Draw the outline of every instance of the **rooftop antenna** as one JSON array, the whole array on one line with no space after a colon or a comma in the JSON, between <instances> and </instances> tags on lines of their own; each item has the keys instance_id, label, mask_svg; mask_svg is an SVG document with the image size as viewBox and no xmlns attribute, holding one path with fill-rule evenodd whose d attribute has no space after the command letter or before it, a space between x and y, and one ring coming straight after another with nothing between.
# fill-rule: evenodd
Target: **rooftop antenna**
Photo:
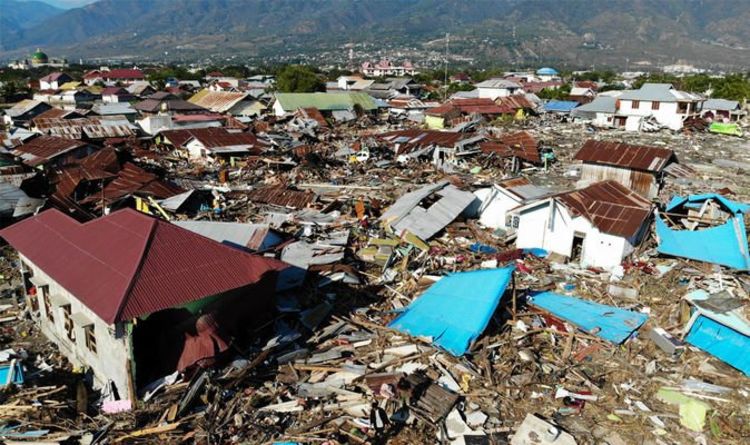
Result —
<instances>
[{"instance_id":1,"label":"rooftop antenna","mask_svg":"<svg viewBox=\"0 0 750 445\"><path fill-rule=\"evenodd\" d=\"M444 101L447 100L448 84L448 65L449 43L449 33L446 33L445 38L446 43L445 46L444 72Z\"/></svg>"}]
</instances>

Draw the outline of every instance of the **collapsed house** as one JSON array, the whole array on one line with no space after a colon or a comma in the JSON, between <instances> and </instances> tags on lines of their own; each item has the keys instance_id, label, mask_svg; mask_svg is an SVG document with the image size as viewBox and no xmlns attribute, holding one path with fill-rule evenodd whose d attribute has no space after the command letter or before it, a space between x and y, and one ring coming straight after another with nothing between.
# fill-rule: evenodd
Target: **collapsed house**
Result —
<instances>
[{"instance_id":1,"label":"collapsed house","mask_svg":"<svg viewBox=\"0 0 750 445\"><path fill-rule=\"evenodd\" d=\"M686 258L721 265L740 270L750 270L750 258L745 217L750 211L750 205L733 201L716 193L673 198L663 212L658 212L656 219L656 235L658 242L658 250L661 254Z\"/></svg>"},{"instance_id":2,"label":"collapsed house","mask_svg":"<svg viewBox=\"0 0 750 445\"><path fill-rule=\"evenodd\" d=\"M385 142L400 162L405 162L423 157L430 157L437 167L449 169L452 165L460 163L463 157L473 155L480 152L478 144L486 139L486 135L433 130L407 129L389 132L378 135L379 139Z\"/></svg>"},{"instance_id":3,"label":"collapsed house","mask_svg":"<svg viewBox=\"0 0 750 445\"><path fill-rule=\"evenodd\" d=\"M73 363L88 370L95 386L102 389L114 400L137 400L138 391L152 381L176 371L213 363L217 356L229 348L229 333L253 321L262 322L270 307L277 272L283 268L282 263L240 251L171 224L129 209L83 224L56 210L52 209L3 229L0 235L19 252L26 284L27 304L45 336Z\"/></svg>"},{"instance_id":4,"label":"collapsed house","mask_svg":"<svg viewBox=\"0 0 750 445\"><path fill-rule=\"evenodd\" d=\"M519 172L523 166L536 166L554 159L552 152L546 151L543 155L540 151L539 143L532 135L525 131L521 131L502 135L498 138L493 138L479 144L481 151L489 156L501 159L506 159L510 161L509 169L513 172Z\"/></svg>"},{"instance_id":5,"label":"collapsed house","mask_svg":"<svg viewBox=\"0 0 750 445\"><path fill-rule=\"evenodd\" d=\"M649 199L656 198L663 183L665 170L669 165L677 161L675 154L671 149L604 141L587 140L573 159L583 162L579 187L605 180L615 180L630 189Z\"/></svg>"},{"instance_id":6,"label":"collapsed house","mask_svg":"<svg viewBox=\"0 0 750 445\"><path fill-rule=\"evenodd\" d=\"M409 232L423 240L428 240L442 230L474 203L477 198L472 193L461 190L445 181L434 184L430 184L402 196L390 207L383 214L380 218L381 222L386 225L398 236L403 236Z\"/></svg>"},{"instance_id":7,"label":"collapsed house","mask_svg":"<svg viewBox=\"0 0 750 445\"><path fill-rule=\"evenodd\" d=\"M516 248L541 248L579 263L583 267L596 267L610 269L621 264L622 260L632 253L648 231L651 212L651 202L616 181L609 180L596 183L582 189L567 192L527 204L513 210L512 226L517 229Z\"/></svg>"}]
</instances>

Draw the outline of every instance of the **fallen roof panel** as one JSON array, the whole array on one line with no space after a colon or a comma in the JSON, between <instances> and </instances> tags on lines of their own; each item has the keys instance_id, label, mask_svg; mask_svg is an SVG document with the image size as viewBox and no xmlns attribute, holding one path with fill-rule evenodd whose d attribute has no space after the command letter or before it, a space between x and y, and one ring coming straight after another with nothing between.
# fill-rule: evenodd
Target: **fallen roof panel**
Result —
<instances>
[{"instance_id":1,"label":"fallen roof panel","mask_svg":"<svg viewBox=\"0 0 750 445\"><path fill-rule=\"evenodd\" d=\"M649 318L646 314L630 311L569 296L562 295L551 292L543 292L530 298L530 304L546 311L575 325L581 329L615 344L621 344Z\"/></svg>"},{"instance_id":2,"label":"fallen roof panel","mask_svg":"<svg viewBox=\"0 0 750 445\"><path fill-rule=\"evenodd\" d=\"M512 278L514 266L504 268L455 273L442 278L408 306L403 313L390 323L389 327L414 336L431 337L434 344L456 356L462 356L467 352L471 345L485 330Z\"/></svg>"}]
</instances>

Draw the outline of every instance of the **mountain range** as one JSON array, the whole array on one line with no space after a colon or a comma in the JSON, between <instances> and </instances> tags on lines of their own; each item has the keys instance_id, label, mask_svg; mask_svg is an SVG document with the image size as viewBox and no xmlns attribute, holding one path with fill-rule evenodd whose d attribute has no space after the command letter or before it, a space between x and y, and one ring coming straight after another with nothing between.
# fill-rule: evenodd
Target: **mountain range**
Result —
<instances>
[{"instance_id":1,"label":"mountain range","mask_svg":"<svg viewBox=\"0 0 750 445\"><path fill-rule=\"evenodd\" d=\"M51 54L73 57L149 57L159 55L188 60L207 56L257 59L282 55L345 53L343 45L352 45L360 51L439 55L444 45L442 37L450 32L450 54L470 56L477 62L496 64L546 62L568 66L615 65L619 66L660 65L685 61L701 66L724 68L747 68L750 64L750 0L327 0L105 0L65 11L37 7L32 14L23 12L32 2L0 0L3 12L0 33L0 57L10 57L24 54L40 46Z\"/></svg>"}]
</instances>

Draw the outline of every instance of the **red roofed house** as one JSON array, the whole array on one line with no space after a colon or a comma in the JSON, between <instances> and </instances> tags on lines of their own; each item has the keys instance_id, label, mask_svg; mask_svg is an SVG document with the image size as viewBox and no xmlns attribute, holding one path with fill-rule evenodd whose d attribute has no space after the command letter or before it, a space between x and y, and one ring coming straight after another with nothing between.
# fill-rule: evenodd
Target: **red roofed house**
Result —
<instances>
[{"instance_id":1,"label":"red roofed house","mask_svg":"<svg viewBox=\"0 0 750 445\"><path fill-rule=\"evenodd\" d=\"M0 235L18 251L27 291L27 304L33 317L43 332L73 364L90 369L95 386L121 398L136 401L138 390L153 381L176 370L185 371L211 362L228 349L229 336L241 323L264 322L270 308L277 272L285 267L283 263L235 249L177 226L130 209L125 209L86 223L80 223L59 211L51 209L1 230Z\"/></svg>"},{"instance_id":2,"label":"red roofed house","mask_svg":"<svg viewBox=\"0 0 750 445\"><path fill-rule=\"evenodd\" d=\"M161 132L161 137L164 142L187 151L188 157L195 160L201 159L211 162L231 156L243 156L260 154L265 146L263 142L258 140L254 134L248 132L232 131L222 128L215 128L211 127L180 130L169 130Z\"/></svg>"},{"instance_id":3,"label":"red roofed house","mask_svg":"<svg viewBox=\"0 0 750 445\"><path fill-rule=\"evenodd\" d=\"M568 258L584 267L594 267L610 269L621 264L622 260L632 253L648 231L652 209L650 201L615 181L610 180L595 183L585 188L555 195L528 203L510 211L513 218L513 226L517 226L516 248L541 248Z\"/></svg>"},{"instance_id":4,"label":"red roofed house","mask_svg":"<svg viewBox=\"0 0 750 445\"><path fill-rule=\"evenodd\" d=\"M63 83L69 82L73 80L73 78L67 74L60 72L53 72L39 79L39 90L58 90Z\"/></svg>"},{"instance_id":5,"label":"red roofed house","mask_svg":"<svg viewBox=\"0 0 750 445\"><path fill-rule=\"evenodd\" d=\"M101 82L107 85L114 85L119 82L124 85L128 85L137 81L141 81L145 80L145 74L139 69L112 69L110 70L94 70L86 73L83 77L84 83L89 86L93 85L98 82Z\"/></svg>"},{"instance_id":6,"label":"red roofed house","mask_svg":"<svg viewBox=\"0 0 750 445\"><path fill-rule=\"evenodd\" d=\"M579 186L584 186L596 182L606 180L614 180L648 199L652 199L657 196L663 182L666 167L677 160L674 152L670 149L657 147L633 145L615 142L587 140L573 159L583 162Z\"/></svg>"}]
</instances>

